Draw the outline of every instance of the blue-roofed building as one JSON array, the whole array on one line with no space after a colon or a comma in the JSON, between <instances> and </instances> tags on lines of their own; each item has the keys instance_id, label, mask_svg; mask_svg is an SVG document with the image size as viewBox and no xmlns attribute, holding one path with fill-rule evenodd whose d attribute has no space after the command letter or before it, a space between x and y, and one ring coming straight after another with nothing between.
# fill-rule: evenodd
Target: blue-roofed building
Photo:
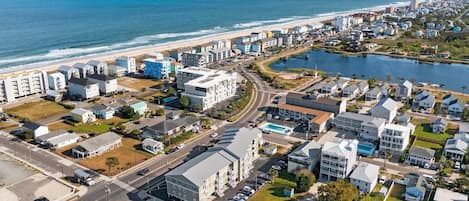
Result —
<instances>
[{"instance_id":1,"label":"blue-roofed building","mask_svg":"<svg viewBox=\"0 0 469 201\"><path fill-rule=\"evenodd\" d=\"M136 113L140 115L144 115L145 113L148 109L147 105L146 103L142 101L137 101L139 102L135 102L129 105L129 106L133 108Z\"/></svg>"},{"instance_id":2,"label":"blue-roofed building","mask_svg":"<svg viewBox=\"0 0 469 201\"><path fill-rule=\"evenodd\" d=\"M157 60L152 58L148 58L143 61L145 66L144 72L144 76L145 76L157 79L168 79L171 71L171 62L168 60Z\"/></svg>"}]
</instances>

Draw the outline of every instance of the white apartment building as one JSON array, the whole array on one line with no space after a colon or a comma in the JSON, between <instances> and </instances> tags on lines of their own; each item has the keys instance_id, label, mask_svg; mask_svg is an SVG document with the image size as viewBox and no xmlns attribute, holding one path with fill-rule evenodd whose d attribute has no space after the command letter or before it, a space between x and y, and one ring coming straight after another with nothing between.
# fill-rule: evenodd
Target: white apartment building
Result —
<instances>
[{"instance_id":1,"label":"white apartment building","mask_svg":"<svg viewBox=\"0 0 469 201\"><path fill-rule=\"evenodd\" d=\"M220 102L228 99L234 96L236 92L237 84L236 86L237 77L237 73L230 71L222 71L206 69L207 68L189 67L191 68L186 68L179 71L176 76L178 88L186 90L182 94L182 96L186 96L190 98L191 102L191 105L200 104L202 107L202 111L212 107L216 104Z\"/></svg>"},{"instance_id":2,"label":"white apartment building","mask_svg":"<svg viewBox=\"0 0 469 201\"><path fill-rule=\"evenodd\" d=\"M208 201L218 197L222 196L224 191L230 188L234 188L239 182L247 178L251 169L253 168L253 162L259 157L258 152L258 148L262 143L262 132L256 128L238 128L227 130L215 147L209 149L205 152L174 169L165 175L165 179L167 184L167 193L169 198L176 198L183 201Z\"/></svg>"},{"instance_id":3,"label":"white apartment building","mask_svg":"<svg viewBox=\"0 0 469 201\"><path fill-rule=\"evenodd\" d=\"M77 63L73 65L73 67L79 70L80 76L82 78L86 78L88 74L89 75L93 74L95 73L94 68L93 66L87 64L81 63Z\"/></svg>"},{"instance_id":4,"label":"white apartment building","mask_svg":"<svg viewBox=\"0 0 469 201\"><path fill-rule=\"evenodd\" d=\"M388 151L386 150L397 152L401 152L405 150L408 145L411 132L410 128L405 126L394 124L386 124L383 132L381 135L380 147L380 151Z\"/></svg>"},{"instance_id":5,"label":"white apartment building","mask_svg":"<svg viewBox=\"0 0 469 201\"><path fill-rule=\"evenodd\" d=\"M42 94L47 92L49 87L47 73L43 71L32 71L34 72L20 73L12 73L8 74L0 75L0 104L14 101L17 99L31 95L38 94Z\"/></svg>"},{"instance_id":6,"label":"white apartment building","mask_svg":"<svg viewBox=\"0 0 469 201\"><path fill-rule=\"evenodd\" d=\"M339 129L352 132L355 134L360 136L360 138L370 141L375 141L379 140L384 129L385 124L385 120L381 118L374 117L367 115L360 114L348 112L344 112L336 116L332 124Z\"/></svg>"},{"instance_id":7,"label":"white apartment building","mask_svg":"<svg viewBox=\"0 0 469 201\"><path fill-rule=\"evenodd\" d=\"M66 85L66 83L65 76L61 73L57 73L59 72L55 73L48 74L48 80L49 88L53 90L61 90L65 89Z\"/></svg>"},{"instance_id":8,"label":"white apartment building","mask_svg":"<svg viewBox=\"0 0 469 201\"><path fill-rule=\"evenodd\" d=\"M354 22L354 18L350 16L337 16L334 20L333 22L334 26L337 30L338 31L343 31L351 27L353 27L352 26Z\"/></svg>"},{"instance_id":9,"label":"white apartment building","mask_svg":"<svg viewBox=\"0 0 469 201\"><path fill-rule=\"evenodd\" d=\"M69 85L68 92L70 96L75 96L78 98L84 99L88 99L96 97L100 95L99 92L99 85L96 83L86 79L81 79L73 78L69 80Z\"/></svg>"},{"instance_id":10,"label":"white apartment building","mask_svg":"<svg viewBox=\"0 0 469 201\"><path fill-rule=\"evenodd\" d=\"M80 78L80 73L78 69L70 66L62 65L56 70L60 73L62 73L67 81L74 77L75 78Z\"/></svg>"},{"instance_id":11,"label":"white apartment building","mask_svg":"<svg viewBox=\"0 0 469 201\"><path fill-rule=\"evenodd\" d=\"M100 93L105 94L114 93L112 92L117 92L118 88L118 85L117 78L109 76L102 74L95 74L93 75L89 75L88 78L89 80L98 84Z\"/></svg>"},{"instance_id":12,"label":"white apartment building","mask_svg":"<svg viewBox=\"0 0 469 201\"><path fill-rule=\"evenodd\" d=\"M123 67L127 70L126 71L127 74L131 73L135 73L137 71L136 64L136 59L133 57L122 56L115 59L115 65L118 66Z\"/></svg>"},{"instance_id":13,"label":"white apartment building","mask_svg":"<svg viewBox=\"0 0 469 201\"><path fill-rule=\"evenodd\" d=\"M342 140L338 141L327 142L323 145L322 149L320 167L320 178L325 179L329 181L334 181L340 179L344 179L351 173L354 166L356 166L358 141L356 140Z\"/></svg>"}]
</instances>

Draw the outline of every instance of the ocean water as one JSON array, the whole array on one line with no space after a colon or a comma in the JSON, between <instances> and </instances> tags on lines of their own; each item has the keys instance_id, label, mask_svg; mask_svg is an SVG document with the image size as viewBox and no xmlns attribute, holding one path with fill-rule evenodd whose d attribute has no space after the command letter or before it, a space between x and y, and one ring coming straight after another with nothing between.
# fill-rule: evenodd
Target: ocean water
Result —
<instances>
[{"instance_id":1,"label":"ocean water","mask_svg":"<svg viewBox=\"0 0 469 201\"><path fill-rule=\"evenodd\" d=\"M396 0L273 0L266 1L256 0L238 0L234 1L224 0L0 0L0 68L14 66L87 55L128 48L196 37L229 31L251 28L264 25L287 22L294 20L358 9L369 8L396 2Z\"/></svg>"}]
</instances>

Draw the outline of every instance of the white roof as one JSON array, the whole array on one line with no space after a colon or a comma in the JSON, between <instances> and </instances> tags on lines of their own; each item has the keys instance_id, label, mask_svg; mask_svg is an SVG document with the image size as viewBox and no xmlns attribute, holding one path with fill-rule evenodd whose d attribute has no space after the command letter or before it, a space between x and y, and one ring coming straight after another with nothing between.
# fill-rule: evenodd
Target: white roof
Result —
<instances>
[{"instance_id":1,"label":"white roof","mask_svg":"<svg viewBox=\"0 0 469 201\"><path fill-rule=\"evenodd\" d=\"M433 201L467 201L468 197L469 196L461 193L455 192L445 189L441 188L437 188Z\"/></svg>"},{"instance_id":2,"label":"white roof","mask_svg":"<svg viewBox=\"0 0 469 201\"><path fill-rule=\"evenodd\" d=\"M377 166L372 164L361 162L360 162L350 176L350 178L358 180L363 181L370 183L372 183L378 179L379 171L380 168Z\"/></svg>"},{"instance_id":3,"label":"white roof","mask_svg":"<svg viewBox=\"0 0 469 201\"><path fill-rule=\"evenodd\" d=\"M215 71L217 72L212 72L207 74L203 74L199 77L191 80L186 83L185 82L185 86L193 86L197 87L206 88L214 85L214 84L224 80L232 79L236 79L237 75L237 73L236 72L228 71Z\"/></svg>"},{"instance_id":4,"label":"white roof","mask_svg":"<svg viewBox=\"0 0 469 201\"><path fill-rule=\"evenodd\" d=\"M92 113L91 111L86 109L80 108L76 108L70 112L73 114L79 115L83 115L87 113Z\"/></svg>"},{"instance_id":5,"label":"white roof","mask_svg":"<svg viewBox=\"0 0 469 201\"><path fill-rule=\"evenodd\" d=\"M356 153L358 145L358 141L356 140L340 140L336 141L326 142L323 146L322 151L323 153L327 153L328 155L343 156L348 156L350 152L351 153L355 152Z\"/></svg>"},{"instance_id":6,"label":"white roof","mask_svg":"<svg viewBox=\"0 0 469 201\"><path fill-rule=\"evenodd\" d=\"M406 126L395 124L386 124L384 128L387 129L399 131L404 132L410 132L410 128Z\"/></svg>"},{"instance_id":7,"label":"white roof","mask_svg":"<svg viewBox=\"0 0 469 201\"><path fill-rule=\"evenodd\" d=\"M375 107L376 108L383 108L389 111L397 110L398 108L397 102L391 99L391 98L387 98L383 100L378 103Z\"/></svg>"}]
</instances>

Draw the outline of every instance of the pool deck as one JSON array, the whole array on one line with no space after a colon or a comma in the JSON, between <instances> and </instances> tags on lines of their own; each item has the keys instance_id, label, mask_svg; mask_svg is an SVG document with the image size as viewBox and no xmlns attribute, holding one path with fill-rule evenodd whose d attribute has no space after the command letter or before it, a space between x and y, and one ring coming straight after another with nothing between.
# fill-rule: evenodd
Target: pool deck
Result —
<instances>
[{"instance_id":1,"label":"pool deck","mask_svg":"<svg viewBox=\"0 0 469 201\"><path fill-rule=\"evenodd\" d=\"M268 131L279 134L287 136L291 135L293 132L294 128L289 127L273 123L269 122L265 122L260 126L258 128L264 131ZM291 132L281 132L277 130L271 128L267 128L268 125L272 125L278 127L285 128L283 129L288 130Z\"/></svg>"}]
</instances>

